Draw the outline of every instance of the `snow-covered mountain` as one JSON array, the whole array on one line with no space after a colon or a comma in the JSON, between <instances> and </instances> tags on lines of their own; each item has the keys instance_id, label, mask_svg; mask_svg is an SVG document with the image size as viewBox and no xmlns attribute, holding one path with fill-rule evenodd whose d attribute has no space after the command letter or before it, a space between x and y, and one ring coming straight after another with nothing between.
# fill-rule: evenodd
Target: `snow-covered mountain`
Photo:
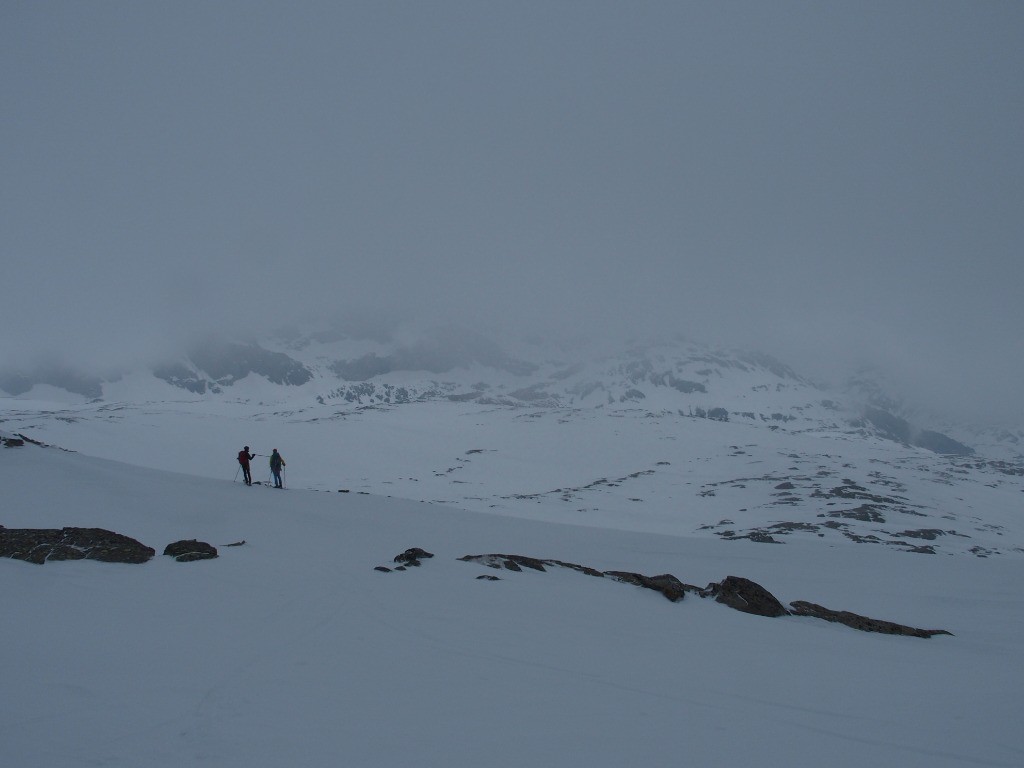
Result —
<instances>
[{"instance_id":1,"label":"snow-covered mountain","mask_svg":"<svg viewBox=\"0 0 1024 768\"><path fill-rule=\"evenodd\" d=\"M1014 431L988 432L929 422L862 378L853 387L828 390L769 357L674 340L595 351L582 344L495 344L479 336L407 333L377 338L291 333L272 340L210 343L159 365L94 378L58 367L6 375L0 410L0 481L5 489L0 545L47 539L65 555L80 556L97 528L136 538L157 553L147 564L0 561L1 641L11 658L0 718L7 726L5 754L21 765L365 765L417 761L430 765L667 765L682 760L700 765L1017 765L1024 745L1015 728L1024 634L1024 605L1013 585L1024 559L1024 469ZM727 575L755 581L787 606L776 619L729 610L712 599ZM821 607L954 635L896 638L810 618ZM159 554L169 542L196 538L220 548L217 560L185 564ZM268 489L266 460L273 447L286 459L286 492ZM257 454L253 489L237 481L236 452L246 444ZM398 571L394 557L415 546L435 555Z\"/></svg>"},{"instance_id":2,"label":"snow-covered mountain","mask_svg":"<svg viewBox=\"0 0 1024 768\"><path fill-rule=\"evenodd\" d=\"M323 490L355 490L526 518L768 543L799 540L880 545L913 553L968 553L979 556L1021 552L1020 502L1024 479L1019 433L910 422L916 412L886 396L877 383L863 375L841 390L824 389L768 355L712 348L682 339L595 350L591 345L530 342L499 345L479 334L401 329L386 335L289 332L261 343L220 341L199 346L178 359L109 378L77 397L39 384L6 401L5 428L92 455L221 479L237 470L232 457L244 443L267 455L276 446L288 459L292 486Z\"/></svg>"}]
</instances>

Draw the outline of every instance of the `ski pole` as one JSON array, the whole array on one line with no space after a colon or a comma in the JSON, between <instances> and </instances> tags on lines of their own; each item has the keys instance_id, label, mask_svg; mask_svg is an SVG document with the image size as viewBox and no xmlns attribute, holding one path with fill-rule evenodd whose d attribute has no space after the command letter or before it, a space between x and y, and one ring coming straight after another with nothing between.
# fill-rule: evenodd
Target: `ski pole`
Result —
<instances>
[{"instance_id":1,"label":"ski pole","mask_svg":"<svg viewBox=\"0 0 1024 768\"><path fill-rule=\"evenodd\" d=\"M237 477L241 468L241 467L240 463L237 469L236 468L236 473L234 477L233 482L237 482Z\"/></svg>"}]
</instances>

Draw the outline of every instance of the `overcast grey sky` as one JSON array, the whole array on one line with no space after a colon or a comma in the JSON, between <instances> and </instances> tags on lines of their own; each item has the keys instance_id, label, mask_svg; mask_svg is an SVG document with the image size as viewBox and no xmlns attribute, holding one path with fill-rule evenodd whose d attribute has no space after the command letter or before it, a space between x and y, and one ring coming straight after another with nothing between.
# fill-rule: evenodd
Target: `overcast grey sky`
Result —
<instances>
[{"instance_id":1,"label":"overcast grey sky","mask_svg":"<svg viewBox=\"0 0 1024 768\"><path fill-rule=\"evenodd\" d=\"M676 329L702 339L767 346L799 365L838 355L896 361L943 396L971 396L1021 411L1024 234L1024 2L564 2L47 2L0 1L0 252L5 319L1 355L55 348L111 358L170 343L194 328L262 328L312 312L373 306L425 316L446 313L500 327Z\"/></svg>"}]
</instances>

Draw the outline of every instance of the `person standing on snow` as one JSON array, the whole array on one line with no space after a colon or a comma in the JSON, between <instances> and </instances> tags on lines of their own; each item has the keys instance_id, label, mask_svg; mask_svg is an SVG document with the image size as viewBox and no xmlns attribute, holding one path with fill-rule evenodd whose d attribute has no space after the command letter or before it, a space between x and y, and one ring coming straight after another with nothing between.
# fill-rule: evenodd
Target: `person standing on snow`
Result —
<instances>
[{"instance_id":1,"label":"person standing on snow","mask_svg":"<svg viewBox=\"0 0 1024 768\"><path fill-rule=\"evenodd\" d=\"M245 446L238 454L237 459L242 468L245 485L252 485L250 470L250 461L255 458L255 454L249 454L249 446Z\"/></svg>"},{"instance_id":2,"label":"person standing on snow","mask_svg":"<svg viewBox=\"0 0 1024 768\"><path fill-rule=\"evenodd\" d=\"M283 488L281 476L281 470L286 464L276 448L274 448L270 457L269 462L275 488Z\"/></svg>"}]
</instances>

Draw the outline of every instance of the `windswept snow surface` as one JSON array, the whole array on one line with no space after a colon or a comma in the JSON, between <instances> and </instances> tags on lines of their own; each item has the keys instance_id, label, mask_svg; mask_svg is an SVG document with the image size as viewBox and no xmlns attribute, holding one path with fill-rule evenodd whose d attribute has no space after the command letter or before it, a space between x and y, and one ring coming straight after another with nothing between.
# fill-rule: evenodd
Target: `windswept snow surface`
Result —
<instances>
[{"instance_id":1,"label":"windswept snow surface","mask_svg":"<svg viewBox=\"0 0 1024 768\"><path fill-rule=\"evenodd\" d=\"M367 766L412 764L430 766L753 766L1018 766L1024 763L1024 735L1019 726L1024 675L1024 612L1020 557L925 556L874 546L831 546L812 538L777 546L627 530L565 525L379 496L295 489L283 492L190 474L171 473L32 445L0 451L5 527L96 526L134 537L157 549L157 558L142 566L83 561L34 564L0 559L0 641L6 658L0 709L3 763L22 766ZM926 628L944 628L955 634L926 640L870 634L808 618L761 619L692 596L677 605L650 591L570 571L502 573L457 560L458 556L505 551L645 574L670 573L700 586L732 574L756 580L785 602L800 599ZM182 564L159 555L166 543L185 537L245 546L221 547L219 560ZM413 545L436 554L419 568L386 574L373 570Z\"/></svg>"}]
</instances>

